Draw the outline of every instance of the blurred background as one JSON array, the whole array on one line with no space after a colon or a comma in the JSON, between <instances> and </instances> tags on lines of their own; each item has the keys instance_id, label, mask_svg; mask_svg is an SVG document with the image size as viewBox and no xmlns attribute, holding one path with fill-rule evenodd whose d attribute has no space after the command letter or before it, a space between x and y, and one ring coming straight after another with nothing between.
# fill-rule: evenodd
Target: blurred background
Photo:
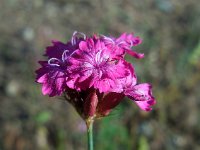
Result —
<instances>
[{"instance_id":1,"label":"blurred background","mask_svg":"<svg viewBox=\"0 0 200 150\"><path fill-rule=\"evenodd\" d=\"M71 105L58 97L54 98L50 98L41 94L41 86L35 83L35 75L34 71L39 67L37 60L46 59L42 56L46 46L51 45L51 40L55 39L65 42L69 39L75 30L88 34L97 33L108 35L118 36L123 32L133 32L143 39L143 43L135 49L139 52L145 53L145 58L141 60L126 58L134 64L138 77L138 83L149 82L153 84L153 93L157 100L154 110L148 113L142 111L130 100L126 99L107 117L102 120L96 121L94 134L95 138L95 150L134 150L200 150L200 86L200 4L199 0L125 0L51 0L0 0L0 150L87 150L87 145L86 128L84 123L74 110Z\"/></svg>"}]
</instances>

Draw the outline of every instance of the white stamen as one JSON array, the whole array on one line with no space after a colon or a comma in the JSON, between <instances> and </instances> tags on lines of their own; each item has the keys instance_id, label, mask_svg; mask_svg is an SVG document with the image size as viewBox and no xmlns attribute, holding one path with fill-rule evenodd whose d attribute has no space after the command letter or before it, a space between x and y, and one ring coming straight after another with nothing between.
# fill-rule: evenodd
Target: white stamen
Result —
<instances>
[{"instance_id":1,"label":"white stamen","mask_svg":"<svg viewBox=\"0 0 200 150\"><path fill-rule=\"evenodd\" d=\"M103 74L102 70L99 70L99 78L101 78Z\"/></svg>"},{"instance_id":2,"label":"white stamen","mask_svg":"<svg viewBox=\"0 0 200 150\"><path fill-rule=\"evenodd\" d=\"M133 45L133 41L131 39L130 41L130 47L134 46Z\"/></svg>"},{"instance_id":3,"label":"white stamen","mask_svg":"<svg viewBox=\"0 0 200 150\"><path fill-rule=\"evenodd\" d=\"M58 66L59 67L61 65L54 63L51 62L53 61L59 61L60 63L60 60L56 58L52 58L48 60L48 64L52 66Z\"/></svg>"},{"instance_id":4,"label":"white stamen","mask_svg":"<svg viewBox=\"0 0 200 150\"><path fill-rule=\"evenodd\" d=\"M78 50L74 50L69 56L69 57L73 56L73 54Z\"/></svg>"},{"instance_id":5,"label":"white stamen","mask_svg":"<svg viewBox=\"0 0 200 150\"><path fill-rule=\"evenodd\" d=\"M115 44L114 40L111 38L104 35L101 35L104 39L110 41L114 44Z\"/></svg>"},{"instance_id":6,"label":"white stamen","mask_svg":"<svg viewBox=\"0 0 200 150\"><path fill-rule=\"evenodd\" d=\"M78 34L82 35L85 41L86 37L86 35L84 33L80 32L74 31L74 33L73 33L71 41L72 45L75 45L76 43L76 38Z\"/></svg>"},{"instance_id":7,"label":"white stamen","mask_svg":"<svg viewBox=\"0 0 200 150\"><path fill-rule=\"evenodd\" d=\"M80 32L77 32L83 36L84 40L86 40L86 35L84 33Z\"/></svg>"},{"instance_id":8,"label":"white stamen","mask_svg":"<svg viewBox=\"0 0 200 150\"><path fill-rule=\"evenodd\" d=\"M117 44L119 46L121 44L126 44L126 42L124 41L122 41Z\"/></svg>"},{"instance_id":9,"label":"white stamen","mask_svg":"<svg viewBox=\"0 0 200 150\"><path fill-rule=\"evenodd\" d=\"M65 62L65 58L67 58L66 53L70 52L68 51L70 50L64 50L63 54L62 55L62 61Z\"/></svg>"},{"instance_id":10,"label":"white stamen","mask_svg":"<svg viewBox=\"0 0 200 150\"><path fill-rule=\"evenodd\" d=\"M75 37L76 33L77 35L77 31L73 31L75 32L73 33L71 41L72 45L75 45L76 42Z\"/></svg>"},{"instance_id":11,"label":"white stamen","mask_svg":"<svg viewBox=\"0 0 200 150\"><path fill-rule=\"evenodd\" d=\"M95 60L95 61L99 63L101 56L102 49L101 51L100 49L96 55Z\"/></svg>"}]
</instances>

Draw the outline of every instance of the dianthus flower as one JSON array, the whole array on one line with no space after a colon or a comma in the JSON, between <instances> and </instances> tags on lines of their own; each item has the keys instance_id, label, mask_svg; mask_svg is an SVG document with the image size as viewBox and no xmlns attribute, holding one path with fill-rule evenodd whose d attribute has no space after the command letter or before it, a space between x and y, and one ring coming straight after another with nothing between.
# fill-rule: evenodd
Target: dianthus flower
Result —
<instances>
[{"instance_id":1,"label":"dianthus flower","mask_svg":"<svg viewBox=\"0 0 200 150\"><path fill-rule=\"evenodd\" d=\"M53 45L46 48L46 52L44 55L48 57L48 61L39 61L39 62L42 67L37 70L36 71L37 75L36 80L37 82L42 84L42 93L45 95L53 96L60 95L64 92L67 86L68 76L69 78L68 67L68 61L69 59L76 49L78 49L78 44L83 40L86 38L84 34L83 38L78 38L77 36L78 32L74 32L74 33L70 42L69 40L66 44L58 41L52 41Z\"/></svg>"},{"instance_id":2,"label":"dianthus flower","mask_svg":"<svg viewBox=\"0 0 200 150\"><path fill-rule=\"evenodd\" d=\"M94 34L93 36L89 37L82 33L78 32L74 32L70 41L66 43L62 43L58 41L54 41L52 46L47 47L45 55L49 59L46 61L40 61L41 68L36 71L37 74L36 81L42 84L42 93L49 96L64 95L67 100L72 103L83 119L87 120L89 118L96 118L108 115L113 108L120 103L125 96L126 96L132 100L143 110L148 111L152 109L151 106L155 104L156 101L152 95L152 89L151 85L147 83L137 84L137 79L135 71L131 63L128 63L124 58L126 53L136 58L143 58L144 54L131 50L143 41L140 38L133 35L125 33L117 38Z\"/></svg>"},{"instance_id":3,"label":"dianthus flower","mask_svg":"<svg viewBox=\"0 0 200 150\"><path fill-rule=\"evenodd\" d=\"M104 92L108 92L115 88L116 84L116 79L121 78L129 74L124 63L124 59L118 60L116 60L112 59L111 54L112 56L111 50L107 47L105 46L104 42L90 38L89 38L85 41L81 41L79 45L79 49L78 49L70 60L71 64L70 69L72 78L74 77L72 76L78 77L76 85L77 87L75 88L85 90L89 88L93 88L98 89L100 93Z\"/></svg>"},{"instance_id":4,"label":"dianthus flower","mask_svg":"<svg viewBox=\"0 0 200 150\"><path fill-rule=\"evenodd\" d=\"M138 45L141 44L142 40L132 34L123 33L122 35L117 38L111 36L99 35L93 34L95 35L89 37L82 33L74 31L71 40L65 43L57 41L52 41L53 45L46 48L45 56L49 59L44 61L38 61L41 66L36 72L37 76L35 81L42 84L42 92L44 95L55 96L63 96L66 100L72 104L79 114L85 121L88 129L88 146L89 150L93 150L92 133L92 127L94 119L103 117L108 115L111 111L114 108L122 101L124 97L128 97L138 105L143 110L148 111L152 110L152 106L156 103L156 101L152 94L152 86L148 83L138 84L135 70L131 63L127 62L124 58L126 54L128 54L136 58L143 58L144 54L136 52L133 48Z\"/></svg>"}]
</instances>

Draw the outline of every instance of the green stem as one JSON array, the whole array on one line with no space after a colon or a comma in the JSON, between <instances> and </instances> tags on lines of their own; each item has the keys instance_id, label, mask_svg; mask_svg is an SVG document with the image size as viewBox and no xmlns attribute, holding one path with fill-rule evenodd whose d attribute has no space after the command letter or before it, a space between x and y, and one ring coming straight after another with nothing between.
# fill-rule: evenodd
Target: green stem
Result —
<instances>
[{"instance_id":1,"label":"green stem","mask_svg":"<svg viewBox=\"0 0 200 150\"><path fill-rule=\"evenodd\" d=\"M88 150L93 150L93 120L89 120L87 123L88 131L87 129L88 143Z\"/></svg>"}]
</instances>

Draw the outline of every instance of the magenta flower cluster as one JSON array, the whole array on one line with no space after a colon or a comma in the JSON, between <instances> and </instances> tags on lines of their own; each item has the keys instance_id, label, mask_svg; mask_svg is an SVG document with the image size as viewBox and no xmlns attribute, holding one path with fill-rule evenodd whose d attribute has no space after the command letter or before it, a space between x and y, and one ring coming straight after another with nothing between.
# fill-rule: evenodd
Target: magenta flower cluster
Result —
<instances>
[{"instance_id":1,"label":"magenta flower cluster","mask_svg":"<svg viewBox=\"0 0 200 150\"><path fill-rule=\"evenodd\" d=\"M134 68L131 63L127 62L124 58L126 54L128 54L136 58L143 58L145 55L132 50L133 47L136 46L142 42L140 38L135 36L131 34L124 33L120 36L118 38L101 35L86 36L85 34L78 32L74 32L70 41L63 43L58 41L54 41L52 46L47 47L45 55L49 59L46 61L39 61L41 67L36 71L37 75L36 80L37 82L42 84L42 93L45 95L54 96L61 95L67 91L72 90L79 92L86 91L97 91L99 95L103 94L108 95L104 100L103 106L99 106L98 110L101 110L101 107L107 107L114 97L115 98L121 99L126 96L132 100L143 110L148 111L152 109L151 106L155 104L156 101L152 95L152 89L151 85L147 83L137 84L137 79L136 74ZM112 93L109 96L108 93Z\"/></svg>"}]
</instances>

